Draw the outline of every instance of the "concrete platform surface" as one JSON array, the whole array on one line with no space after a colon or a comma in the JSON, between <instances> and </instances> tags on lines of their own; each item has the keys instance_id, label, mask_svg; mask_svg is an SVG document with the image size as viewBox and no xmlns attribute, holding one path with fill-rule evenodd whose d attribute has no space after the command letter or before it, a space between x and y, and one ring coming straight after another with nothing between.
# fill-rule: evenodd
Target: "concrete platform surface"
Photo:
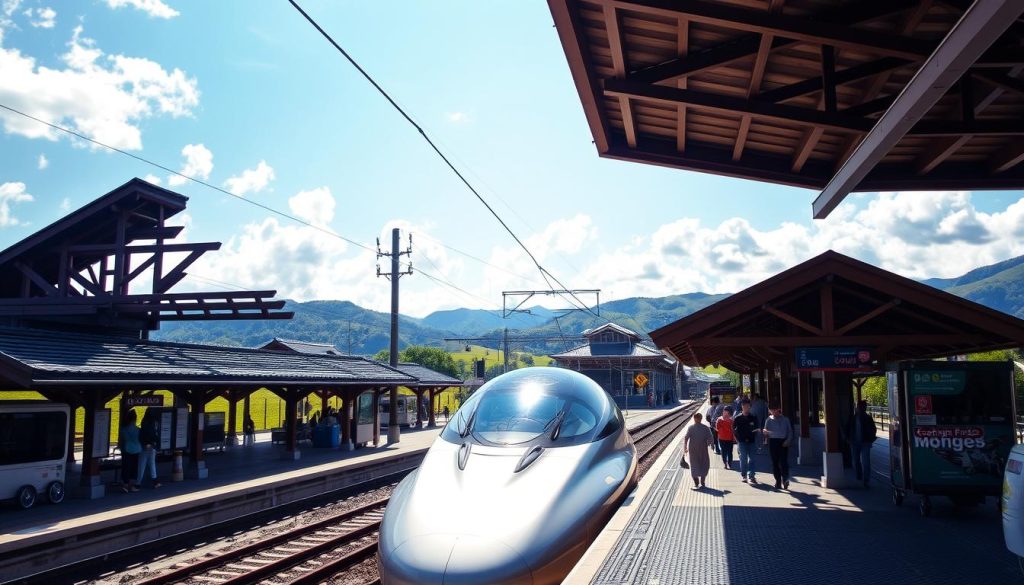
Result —
<instances>
[{"instance_id":1,"label":"concrete platform surface","mask_svg":"<svg viewBox=\"0 0 1024 585\"><path fill-rule=\"evenodd\" d=\"M775 491L768 452L757 457L757 485L742 483L736 462L733 469L724 469L721 460L713 458L706 489L693 490L689 471L680 468L681 442L677 440L645 479L619 517L612 520L565 583L676 585L784 583L790 585L826 583L860 585L865 582L911 584L1024 583L1024 576L1015 556L1005 548L996 500L990 497L982 507L955 509L947 498L934 498L931 518L919 515L917 496L909 495L900 508L894 505L888 481L888 441L880 438L872 449L873 483L869 489L858 487L836 491L820 487L821 466L791 466L792 480L789 491Z\"/></svg>"}]
</instances>

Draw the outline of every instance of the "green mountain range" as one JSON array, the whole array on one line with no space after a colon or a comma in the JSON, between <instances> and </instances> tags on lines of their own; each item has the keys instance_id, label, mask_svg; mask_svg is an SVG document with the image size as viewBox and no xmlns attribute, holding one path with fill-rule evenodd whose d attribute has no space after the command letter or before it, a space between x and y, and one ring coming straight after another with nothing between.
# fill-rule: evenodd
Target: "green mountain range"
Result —
<instances>
[{"instance_id":1,"label":"green mountain range","mask_svg":"<svg viewBox=\"0 0 1024 585\"><path fill-rule=\"evenodd\" d=\"M462 342L444 342L445 338L488 338L473 345L499 348L506 327L510 336L543 338L515 344L511 349L538 354L554 353L575 346L584 330L611 321L634 330L642 335L714 303L729 295L719 294L690 293L657 298L637 297L608 302L601 306L598 314L581 311L559 313L539 306L502 320L500 312L466 309L438 311L424 318L400 317L400 347L414 344L458 348ZM343 351L356 354L373 354L389 346L390 314L365 309L347 301L322 301L300 302L288 301L285 308L296 313L291 321L224 321L167 323L151 337L161 340L258 347L275 337L333 344ZM973 270L957 278L923 280L924 283L1020 318L1024 318L1024 255L1013 259Z\"/></svg>"}]
</instances>

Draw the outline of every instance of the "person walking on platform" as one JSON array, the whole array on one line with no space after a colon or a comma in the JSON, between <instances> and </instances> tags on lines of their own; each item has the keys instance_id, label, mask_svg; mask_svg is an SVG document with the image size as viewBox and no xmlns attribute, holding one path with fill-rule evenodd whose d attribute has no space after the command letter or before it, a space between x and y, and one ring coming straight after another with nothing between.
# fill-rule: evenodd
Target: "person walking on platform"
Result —
<instances>
[{"instance_id":1,"label":"person walking on platform","mask_svg":"<svg viewBox=\"0 0 1024 585\"><path fill-rule=\"evenodd\" d=\"M139 455L141 451L141 445L139 439L140 430L136 423L137 415L134 409L128 409L119 431L121 458L121 472L122 490L126 493L139 491L136 485L136 477L139 466Z\"/></svg>"},{"instance_id":2,"label":"person walking on platform","mask_svg":"<svg viewBox=\"0 0 1024 585\"><path fill-rule=\"evenodd\" d=\"M751 404L749 399L744 398L741 402L742 412L733 419L733 430L739 452L741 477L744 483L756 484L754 460L753 456L756 449L756 435L760 428L758 419L750 412Z\"/></svg>"},{"instance_id":3,"label":"person walking on platform","mask_svg":"<svg viewBox=\"0 0 1024 585\"><path fill-rule=\"evenodd\" d=\"M721 452L716 424L719 417L721 416L722 408L719 397L714 396L710 398L710 405L706 412L705 418L711 430L713 438L713 446L715 454L720 454Z\"/></svg>"},{"instance_id":4,"label":"person walking on platform","mask_svg":"<svg viewBox=\"0 0 1024 585\"><path fill-rule=\"evenodd\" d=\"M144 419L142 428L140 432L140 442L142 445L142 451L138 463L138 475L136 481L138 485L142 484L145 474L148 468L153 485L152 488L159 488L162 484L157 480L156 461L156 452L159 440L158 420L154 417L148 419Z\"/></svg>"},{"instance_id":5,"label":"person walking on platform","mask_svg":"<svg viewBox=\"0 0 1024 585\"><path fill-rule=\"evenodd\" d=\"M713 439L710 428L702 423L702 415L698 412L693 415L693 424L689 426L684 436L684 456L689 454L690 472L694 482L693 489L698 489L705 486L705 480L710 468L710 456L708 448L712 446ZM689 448L691 444L695 447L693 451Z\"/></svg>"},{"instance_id":6,"label":"person walking on platform","mask_svg":"<svg viewBox=\"0 0 1024 585\"><path fill-rule=\"evenodd\" d=\"M771 458L776 489L789 489L789 469L788 450L793 438L793 431L790 421L782 413L781 406L774 404L769 408L770 414L764 424L763 430Z\"/></svg>"},{"instance_id":7,"label":"person walking on platform","mask_svg":"<svg viewBox=\"0 0 1024 585\"><path fill-rule=\"evenodd\" d=\"M717 420L715 425L717 429L723 464L726 469L731 469L733 461L733 447L735 443L735 437L733 431L733 410L732 406L726 406L722 411L722 416Z\"/></svg>"},{"instance_id":8,"label":"person walking on platform","mask_svg":"<svg viewBox=\"0 0 1024 585\"><path fill-rule=\"evenodd\" d=\"M446 404L443 409L443 412L444 418L446 422L449 420L449 416L450 410L448 405Z\"/></svg>"},{"instance_id":9,"label":"person walking on platform","mask_svg":"<svg viewBox=\"0 0 1024 585\"><path fill-rule=\"evenodd\" d=\"M243 425L243 433L244 435L243 442L245 446L252 446L255 442L255 425L250 415L247 415Z\"/></svg>"},{"instance_id":10,"label":"person walking on platform","mask_svg":"<svg viewBox=\"0 0 1024 585\"><path fill-rule=\"evenodd\" d=\"M845 434L850 447L851 455L855 468L857 480L862 480L864 488L868 488L871 475L871 466L870 449L877 436L877 428L871 416L867 414L867 404L866 400L860 400L857 404L856 412L846 424Z\"/></svg>"}]
</instances>

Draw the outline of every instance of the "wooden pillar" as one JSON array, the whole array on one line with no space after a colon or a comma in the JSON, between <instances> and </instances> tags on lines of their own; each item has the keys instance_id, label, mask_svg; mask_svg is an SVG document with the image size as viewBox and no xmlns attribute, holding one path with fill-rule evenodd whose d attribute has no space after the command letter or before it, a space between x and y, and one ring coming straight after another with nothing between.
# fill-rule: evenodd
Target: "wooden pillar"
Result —
<instances>
[{"instance_id":1,"label":"wooden pillar","mask_svg":"<svg viewBox=\"0 0 1024 585\"><path fill-rule=\"evenodd\" d=\"M799 401L798 411L799 409L800 436L806 438L810 438L810 411L812 407L811 400L811 381L809 372L802 371L797 374Z\"/></svg>"},{"instance_id":2,"label":"wooden pillar","mask_svg":"<svg viewBox=\"0 0 1024 585\"><path fill-rule=\"evenodd\" d=\"M436 407L436 401L435 403L437 389L433 388L428 390L429 394L429 402L430 404L428 414L428 427L432 428L436 427L436 419L435 415Z\"/></svg>"},{"instance_id":3,"label":"wooden pillar","mask_svg":"<svg viewBox=\"0 0 1024 585\"><path fill-rule=\"evenodd\" d=\"M95 417L97 409L102 408L102 403L96 394L82 396L85 415L83 453L80 481L81 490L86 498L93 499L103 497L106 492L100 474L99 459L92 457L94 445L94 437L96 432Z\"/></svg>"},{"instance_id":4,"label":"wooden pillar","mask_svg":"<svg viewBox=\"0 0 1024 585\"><path fill-rule=\"evenodd\" d=\"M782 409L783 415L788 417L792 420L790 388L789 363L787 362L780 365L780 376L777 381L778 387L778 403Z\"/></svg>"},{"instance_id":5,"label":"wooden pillar","mask_svg":"<svg viewBox=\"0 0 1024 585\"><path fill-rule=\"evenodd\" d=\"M286 449L281 458L292 460L298 460L300 457L300 452L297 445L297 406L299 398L298 393L284 388L283 392L285 399L285 423Z\"/></svg>"},{"instance_id":6,"label":"wooden pillar","mask_svg":"<svg viewBox=\"0 0 1024 585\"><path fill-rule=\"evenodd\" d=\"M237 414L238 398L235 390L229 389L227 392L228 406L228 431L226 439L228 446L234 446L238 444L237 437Z\"/></svg>"},{"instance_id":7,"label":"wooden pillar","mask_svg":"<svg viewBox=\"0 0 1024 585\"><path fill-rule=\"evenodd\" d=\"M190 449L191 454L188 475L195 479L204 479L208 477L208 471L205 464L203 446L203 416L208 396L205 390L190 390L190 397L191 414L190 421L190 432L191 436Z\"/></svg>"},{"instance_id":8,"label":"wooden pillar","mask_svg":"<svg viewBox=\"0 0 1024 585\"><path fill-rule=\"evenodd\" d=\"M341 398L340 418L341 432L341 448L344 450L353 450L351 429L352 423L352 410L353 398L350 392L345 392Z\"/></svg>"},{"instance_id":9,"label":"wooden pillar","mask_svg":"<svg viewBox=\"0 0 1024 585\"><path fill-rule=\"evenodd\" d=\"M826 436L825 449L826 453L841 453L840 433L839 428L841 424L839 413L839 375L834 372L824 372L823 377L823 394Z\"/></svg>"},{"instance_id":10,"label":"wooden pillar","mask_svg":"<svg viewBox=\"0 0 1024 585\"><path fill-rule=\"evenodd\" d=\"M375 447L379 446L380 440L380 413L379 408L380 402L380 398L382 390L376 387L373 391L373 407L372 405L373 413L373 444Z\"/></svg>"}]
</instances>

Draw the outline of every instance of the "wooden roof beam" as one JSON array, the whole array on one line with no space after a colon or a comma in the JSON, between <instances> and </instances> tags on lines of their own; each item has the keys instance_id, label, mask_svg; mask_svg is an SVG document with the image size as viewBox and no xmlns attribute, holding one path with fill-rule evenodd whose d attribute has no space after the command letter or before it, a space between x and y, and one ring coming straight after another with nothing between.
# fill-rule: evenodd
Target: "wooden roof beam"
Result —
<instances>
[{"instance_id":1,"label":"wooden roof beam","mask_svg":"<svg viewBox=\"0 0 1024 585\"><path fill-rule=\"evenodd\" d=\"M684 15L691 21L722 27L763 34L770 34L805 43L823 44L852 49L866 53L914 59L923 58L931 54L935 46L931 42L873 31L852 29L849 22L833 22L783 14L767 15L760 11L701 0L690 0L684 3L674 2L670 0L603 0L621 8L674 17Z\"/></svg>"},{"instance_id":2,"label":"wooden roof beam","mask_svg":"<svg viewBox=\"0 0 1024 585\"><path fill-rule=\"evenodd\" d=\"M994 155L989 162L989 169L993 174L1004 172L1016 166L1024 161L1024 141L1016 141Z\"/></svg>"},{"instance_id":3,"label":"wooden roof beam","mask_svg":"<svg viewBox=\"0 0 1024 585\"><path fill-rule=\"evenodd\" d=\"M848 345L852 346L872 344L879 340L879 336L848 336L830 335L817 337L809 336L805 337L793 336L713 338L693 338L688 340L689 344L697 348L706 347L758 347L762 346L785 347L802 347L837 346ZM995 339L990 335L972 335L910 334L908 335L886 335L884 340L897 346L909 346L959 344L972 345L976 344L1001 343L1001 340Z\"/></svg>"},{"instance_id":4,"label":"wooden roof beam","mask_svg":"<svg viewBox=\"0 0 1024 585\"><path fill-rule=\"evenodd\" d=\"M606 95L627 97L661 102L675 105L681 103L699 109L732 115L739 113L772 120L786 124L795 122L837 131L860 133L869 131L873 123L869 120L851 118L840 113L831 113L784 105L772 104L693 90L683 90L675 88L642 84L627 80L607 79L603 82Z\"/></svg>"},{"instance_id":5,"label":"wooden roof beam","mask_svg":"<svg viewBox=\"0 0 1024 585\"><path fill-rule=\"evenodd\" d=\"M623 78L626 72L625 53L622 44L618 13L614 5L607 5L603 7L606 29L613 66L614 76L618 78ZM620 95L618 99L625 133L630 148L637 148L637 134L629 97Z\"/></svg>"},{"instance_id":6,"label":"wooden roof beam","mask_svg":"<svg viewBox=\"0 0 1024 585\"><path fill-rule=\"evenodd\" d=\"M812 205L813 218L824 219L857 186L889 151L903 138L963 74L1006 30L1024 11L1024 5L1017 0L992 0L972 4L906 86L900 95L856 148Z\"/></svg>"},{"instance_id":7,"label":"wooden roof beam","mask_svg":"<svg viewBox=\"0 0 1024 585\"><path fill-rule=\"evenodd\" d=\"M913 61L889 57L879 59L847 68L833 73L833 83L837 86L857 81L913 64ZM761 93L756 99L775 103L803 96L823 89L824 83L822 76L816 77Z\"/></svg>"},{"instance_id":8,"label":"wooden roof beam","mask_svg":"<svg viewBox=\"0 0 1024 585\"><path fill-rule=\"evenodd\" d=\"M691 75L709 69L725 65L751 56L761 48L762 35L757 33L743 35L705 50L684 54L680 53L680 57L633 72L627 77L631 80L644 83L654 83ZM807 19L813 22L837 23L846 25L869 22L905 11L918 5L919 0L892 0L884 2L865 0L858 3L848 3L832 11ZM774 50L799 44L795 39L775 37L770 48ZM621 7L634 8L630 3L619 3ZM685 14L676 14L681 18L685 18ZM548 0L553 4L555 0Z\"/></svg>"},{"instance_id":9,"label":"wooden roof beam","mask_svg":"<svg viewBox=\"0 0 1024 585\"><path fill-rule=\"evenodd\" d=\"M775 36L770 33L762 33L755 60L747 93L747 100L751 99L759 93L767 63ZM732 158L735 162L741 159L750 126L751 120L750 115L744 115L741 120L740 128L735 141ZM770 0L768 14L778 14L782 8L783 0Z\"/></svg>"}]
</instances>

